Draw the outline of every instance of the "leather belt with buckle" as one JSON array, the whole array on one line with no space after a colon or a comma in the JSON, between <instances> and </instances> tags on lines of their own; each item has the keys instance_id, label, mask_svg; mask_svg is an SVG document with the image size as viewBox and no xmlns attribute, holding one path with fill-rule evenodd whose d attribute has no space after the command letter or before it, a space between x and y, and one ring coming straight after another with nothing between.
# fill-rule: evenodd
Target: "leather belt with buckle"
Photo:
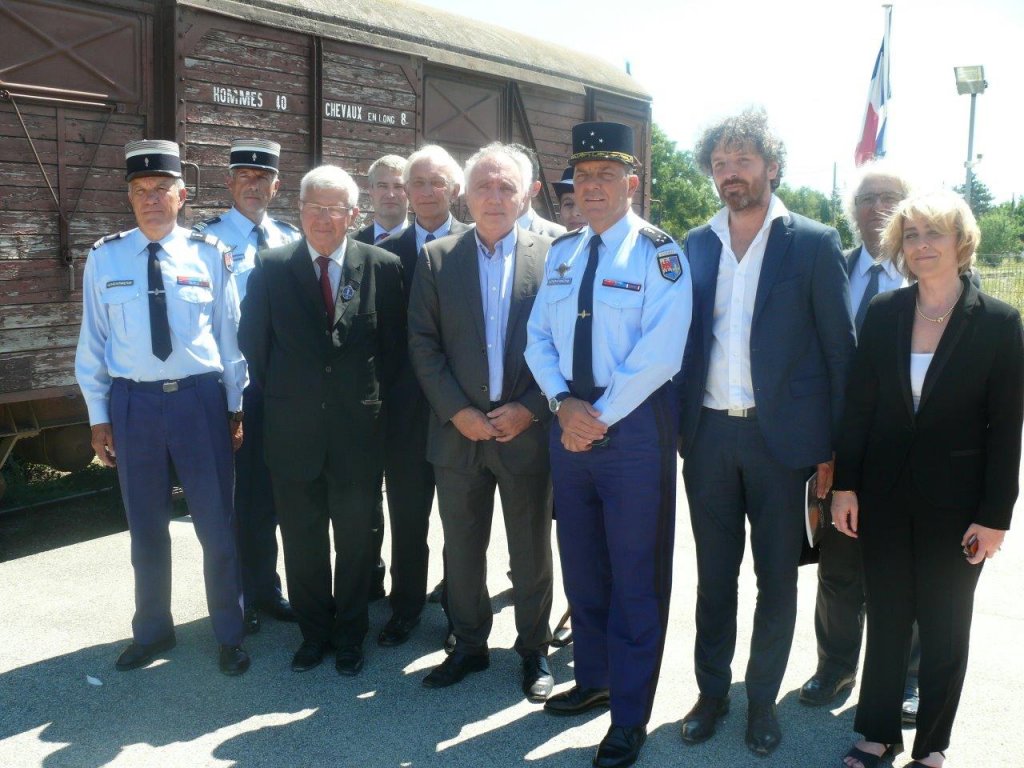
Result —
<instances>
[{"instance_id":1,"label":"leather belt with buckle","mask_svg":"<svg viewBox=\"0 0 1024 768\"><path fill-rule=\"evenodd\" d=\"M751 407L749 408L736 409L730 408L725 411L728 416L736 418L741 418L745 419L754 417L756 413L756 407Z\"/></svg>"}]
</instances>

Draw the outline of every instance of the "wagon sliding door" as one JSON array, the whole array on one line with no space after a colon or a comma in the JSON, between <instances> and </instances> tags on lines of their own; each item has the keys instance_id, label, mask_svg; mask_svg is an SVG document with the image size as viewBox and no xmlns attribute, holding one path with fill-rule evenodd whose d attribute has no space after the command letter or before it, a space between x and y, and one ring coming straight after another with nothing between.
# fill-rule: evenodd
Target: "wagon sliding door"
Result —
<instances>
[{"instance_id":1,"label":"wagon sliding door","mask_svg":"<svg viewBox=\"0 0 1024 768\"><path fill-rule=\"evenodd\" d=\"M199 165L200 181L197 200L185 214L191 223L222 212L232 204L225 183L230 146L233 139L257 137L276 141L282 145L280 172L282 187L272 206L271 215L297 224L298 187L302 176L311 166L314 158L313 45L311 37L179 8L179 28L186 31L180 42L180 55L176 56L175 81L178 85L177 137L183 148L184 160Z\"/></svg>"},{"instance_id":2,"label":"wagon sliding door","mask_svg":"<svg viewBox=\"0 0 1024 768\"><path fill-rule=\"evenodd\" d=\"M82 268L92 243L103 235L133 226L123 180L123 144L145 136L152 111L152 84L143 62L152 59L152 20L142 3L126 2L100 4L52 0L6 0L0 4L0 192L0 402L74 391L73 361L80 317Z\"/></svg>"}]
</instances>

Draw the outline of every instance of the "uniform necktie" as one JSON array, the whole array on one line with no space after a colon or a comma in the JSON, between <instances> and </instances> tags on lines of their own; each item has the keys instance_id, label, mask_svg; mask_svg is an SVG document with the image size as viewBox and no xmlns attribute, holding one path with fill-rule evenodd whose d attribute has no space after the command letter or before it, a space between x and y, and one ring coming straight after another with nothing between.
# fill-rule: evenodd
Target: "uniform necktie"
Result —
<instances>
[{"instance_id":1,"label":"uniform necktie","mask_svg":"<svg viewBox=\"0 0 1024 768\"><path fill-rule=\"evenodd\" d=\"M428 233L425 238L425 243L428 243L433 241L436 239L433 233Z\"/></svg>"},{"instance_id":2,"label":"uniform necktie","mask_svg":"<svg viewBox=\"0 0 1024 768\"><path fill-rule=\"evenodd\" d=\"M151 340L151 348L154 356L165 361L170 355L172 349L168 319L166 297L158 254L161 249L160 243L150 242L147 247L149 253L148 264L148 297Z\"/></svg>"},{"instance_id":3,"label":"uniform necktie","mask_svg":"<svg viewBox=\"0 0 1024 768\"><path fill-rule=\"evenodd\" d=\"M265 227L258 225L254 227L254 232L256 233L257 243L257 250L267 249L268 245Z\"/></svg>"},{"instance_id":4,"label":"uniform necktie","mask_svg":"<svg viewBox=\"0 0 1024 768\"><path fill-rule=\"evenodd\" d=\"M388 237L390 233L385 230L377 235L374 242L378 243L382 241Z\"/></svg>"},{"instance_id":5,"label":"uniform necktie","mask_svg":"<svg viewBox=\"0 0 1024 768\"><path fill-rule=\"evenodd\" d=\"M333 317L334 309L334 293L331 285L328 268L329 270L330 259L323 256L318 256L316 261L320 269L320 287L326 315L329 323Z\"/></svg>"},{"instance_id":6,"label":"uniform necktie","mask_svg":"<svg viewBox=\"0 0 1024 768\"><path fill-rule=\"evenodd\" d=\"M578 396L589 401L595 385L593 369L593 341L592 337L593 297L594 285L598 260L598 249L601 244L600 235L595 235L591 238L587 264L580 285L577 304L578 313L575 324L573 351L573 388Z\"/></svg>"},{"instance_id":7,"label":"uniform necktie","mask_svg":"<svg viewBox=\"0 0 1024 768\"><path fill-rule=\"evenodd\" d=\"M855 325L858 336L862 327L868 306L871 300L879 292L879 281L883 266L876 263L871 266L869 270L869 280L864 293L857 310L855 320Z\"/></svg>"}]
</instances>

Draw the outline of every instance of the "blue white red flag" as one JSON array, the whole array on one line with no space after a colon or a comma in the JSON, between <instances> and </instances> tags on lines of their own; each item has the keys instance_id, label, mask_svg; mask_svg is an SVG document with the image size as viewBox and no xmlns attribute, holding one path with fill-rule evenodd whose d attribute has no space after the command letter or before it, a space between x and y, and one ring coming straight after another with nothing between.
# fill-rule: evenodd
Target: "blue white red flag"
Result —
<instances>
[{"instance_id":1,"label":"blue white red flag","mask_svg":"<svg viewBox=\"0 0 1024 768\"><path fill-rule=\"evenodd\" d=\"M886 6L885 29L882 44L875 63L869 88L866 111L860 140L855 151L855 162L857 166L885 155L886 126L888 101L891 97L890 71L890 53L889 44L891 24L891 6Z\"/></svg>"}]
</instances>

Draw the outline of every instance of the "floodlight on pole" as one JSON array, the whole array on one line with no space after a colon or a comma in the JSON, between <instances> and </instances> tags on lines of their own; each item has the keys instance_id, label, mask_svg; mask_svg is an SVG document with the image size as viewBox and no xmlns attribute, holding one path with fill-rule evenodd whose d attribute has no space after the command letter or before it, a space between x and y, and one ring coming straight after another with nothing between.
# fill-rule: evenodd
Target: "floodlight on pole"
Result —
<instances>
[{"instance_id":1,"label":"floodlight on pole","mask_svg":"<svg viewBox=\"0 0 1024 768\"><path fill-rule=\"evenodd\" d=\"M971 100L967 158L965 164L966 171L965 188L965 198L968 204L971 204L973 181L973 166L975 162L973 158L973 148L976 102L977 95L984 93L988 84L984 77L984 68L980 65L975 66L954 67L958 95L970 94Z\"/></svg>"}]
</instances>

